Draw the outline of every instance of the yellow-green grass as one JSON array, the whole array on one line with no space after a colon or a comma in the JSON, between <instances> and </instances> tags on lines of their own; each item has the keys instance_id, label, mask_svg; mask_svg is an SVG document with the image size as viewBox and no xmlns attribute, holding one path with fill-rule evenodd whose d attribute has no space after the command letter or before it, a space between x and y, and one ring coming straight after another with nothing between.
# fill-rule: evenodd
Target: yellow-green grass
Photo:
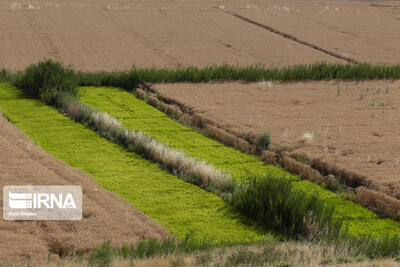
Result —
<instances>
[{"instance_id":1,"label":"yellow-green grass","mask_svg":"<svg viewBox=\"0 0 400 267\"><path fill-rule=\"evenodd\" d=\"M235 177L239 178L245 177L249 174L266 173L271 173L276 176L288 175L285 171L274 166L264 164L252 156L221 144L171 119L165 114L143 101L138 99L132 94L118 88L102 87L81 87L80 92L80 101L97 110L107 112L120 120L125 128L140 130L150 135L157 140L180 150L200 160L204 160L220 169L224 169ZM308 181L302 180L293 175L289 175L293 180L297 188L306 192L318 192L321 198L327 202L335 205L335 215L344 218L344 227L348 227L350 234L354 235L371 234L376 237L388 234L400 234L400 222L381 218L373 212L330 191Z\"/></svg>"},{"instance_id":2,"label":"yellow-green grass","mask_svg":"<svg viewBox=\"0 0 400 267\"><path fill-rule=\"evenodd\" d=\"M66 117L53 108L45 105L36 100L27 99L20 95L20 91L8 84L2 83L0 87L0 109L16 126L27 134L34 142L57 158L66 162L70 165L81 170L90 175L104 188L115 192L130 202L138 209L142 211L164 226L173 234L181 238L189 232L194 232L194 236L200 239L205 239L217 243L240 243L251 242L263 239L270 235L260 228L245 222L244 218L238 215L233 209L217 196L191 184L187 183L163 170L155 164L108 141L92 131Z\"/></svg>"}]
</instances>

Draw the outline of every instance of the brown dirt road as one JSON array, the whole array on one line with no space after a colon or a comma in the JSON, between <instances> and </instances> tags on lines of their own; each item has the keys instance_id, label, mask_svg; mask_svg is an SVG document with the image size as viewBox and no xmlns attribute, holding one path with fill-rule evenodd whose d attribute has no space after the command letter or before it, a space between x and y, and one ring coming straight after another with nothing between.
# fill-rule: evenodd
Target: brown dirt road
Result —
<instances>
[{"instance_id":1,"label":"brown dirt road","mask_svg":"<svg viewBox=\"0 0 400 267\"><path fill-rule=\"evenodd\" d=\"M112 244L122 246L123 243L134 243L140 238L151 238L160 239L168 235L167 231L148 217L135 209L130 204L111 192L105 190L90 177L77 170L70 167L65 163L56 159L36 146L32 141L4 118L0 112L0 189L5 185L26 185L30 184L41 185L81 185L83 189L83 219L79 221L8 221L0 220L0 263L12 262L14 263L26 260L47 260L49 254L60 254L74 250L83 252L100 245L105 241L110 240ZM0 217L3 218L2 209L0 209ZM4 198L0 198L0 207Z\"/></svg>"},{"instance_id":2,"label":"brown dirt road","mask_svg":"<svg viewBox=\"0 0 400 267\"><path fill-rule=\"evenodd\" d=\"M152 87L162 95L176 100L194 109L194 112L218 123L222 128L241 133L245 136L249 132L257 134L265 130L270 131L272 143L287 148L292 153L306 156L311 159L320 159L333 165L367 177L373 188L400 199L400 101L400 82L384 81L350 82L333 81L327 82L304 82L294 83L264 82L247 84L241 83L183 84L157 84ZM310 138L305 138L305 133Z\"/></svg>"}]
</instances>

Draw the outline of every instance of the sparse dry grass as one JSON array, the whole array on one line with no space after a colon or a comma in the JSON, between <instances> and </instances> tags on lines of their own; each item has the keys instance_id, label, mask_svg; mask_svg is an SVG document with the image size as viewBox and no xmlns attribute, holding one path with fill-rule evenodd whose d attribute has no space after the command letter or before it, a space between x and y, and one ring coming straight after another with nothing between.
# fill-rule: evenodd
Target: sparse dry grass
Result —
<instances>
[{"instance_id":1,"label":"sparse dry grass","mask_svg":"<svg viewBox=\"0 0 400 267\"><path fill-rule=\"evenodd\" d=\"M200 250L189 253L178 252L170 254L158 255L148 258L126 258L115 256L102 263L101 261L91 265L86 256L61 259L50 255L48 262L32 262L25 265L38 267L45 266L109 266L113 267L134 266L164 266L168 267L179 266L294 266L319 266L323 265L334 266L399 266L399 259L393 258L370 259L362 255L356 256L336 248L316 243L288 241L277 241L272 239L265 242L247 245L238 245L231 247L222 246L204 250Z\"/></svg>"}]
</instances>

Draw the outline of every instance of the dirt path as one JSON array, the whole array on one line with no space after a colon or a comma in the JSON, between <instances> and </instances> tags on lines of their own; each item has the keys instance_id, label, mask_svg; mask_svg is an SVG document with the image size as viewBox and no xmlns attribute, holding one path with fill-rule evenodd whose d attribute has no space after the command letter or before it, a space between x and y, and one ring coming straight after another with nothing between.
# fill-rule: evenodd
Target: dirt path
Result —
<instances>
[{"instance_id":1,"label":"dirt path","mask_svg":"<svg viewBox=\"0 0 400 267\"><path fill-rule=\"evenodd\" d=\"M159 239L167 235L167 231L148 217L135 209L128 203L115 194L105 190L94 182L92 178L56 159L36 146L28 137L6 120L0 112L0 187L7 185L81 185L83 189L83 219L79 221L8 221L0 220L0 263L13 262L24 260L47 260L49 254L61 254L70 252L71 250L86 251L94 246L100 246L104 241L111 240L112 244L121 246L125 243L134 243L140 238L154 238ZM0 207L4 198L0 198ZM2 208L0 214L2 219Z\"/></svg>"},{"instance_id":2,"label":"dirt path","mask_svg":"<svg viewBox=\"0 0 400 267\"><path fill-rule=\"evenodd\" d=\"M174 99L194 109L194 111L216 122L224 128L244 134L250 132L257 134L265 130L271 133L272 143L286 148L292 153L302 155L310 159L318 159L367 177L374 188L400 199L400 140L399 133L400 109L400 82L382 81L370 81L361 83L332 81L331 82L274 83L266 82L249 84L237 83L183 84L157 84L152 87L163 95Z\"/></svg>"}]
</instances>

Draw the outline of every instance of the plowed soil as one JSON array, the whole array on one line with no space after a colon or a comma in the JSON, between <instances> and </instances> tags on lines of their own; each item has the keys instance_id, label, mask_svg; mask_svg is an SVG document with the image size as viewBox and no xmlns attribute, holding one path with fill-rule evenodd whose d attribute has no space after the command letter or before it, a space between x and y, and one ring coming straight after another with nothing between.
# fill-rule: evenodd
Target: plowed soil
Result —
<instances>
[{"instance_id":1,"label":"plowed soil","mask_svg":"<svg viewBox=\"0 0 400 267\"><path fill-rule=\"evenodd\" d=\"M167 231L148 217L135 209L129 203L113 193L105 190L90 177L60 161L38 147L24 134L5 119L0 112L0 187L7 185L82 185L83 191L83 219L79 221L8 221L0 220L0 263L13 262L28 260L46 260L50 254L61 255L75 251L84 252L109 240L116 246L134 243L141 238L151 238L160 239L168 235ZM0 207L4 198L0 198ZM2 219L2 208L0 214Z\"/></svg>"},{"instance_id":2,"label":"plowed soil","mask_svg":"<svg viewBox=\"0 0 400 267\"><path fill-rule=\"evenodd\" d=\"M281 66L303 63L313 63L323 61L344 63L343 57L353 59L359 62L383 63L388 64L400 62L400 40L399 36L400 18L400 4L396 1L299 1L295 0L275 1L209 1L140 0L136 1L92 1L86 0L72 1L57 1L37 0L25 1L5 0L0 3L0 68L19 70L42 59L51 58L85 71L112 71L128 69L133 65L150 67L201 66L226 63L236 65L247 65L259 63L268 65Z\"/></svg>"},{"instance_id":3,"label":"plowed soil","mask_svg":"<svg viewBox=\"0 0 400 267\"><path fill-rule=\"evenodd\" d=\"M194 111L216 122L224 128L235 132L259 134L264 131L270 132L272 143L284 147L290 152L305 156L310 159L320 159L333 165L367 177L373 188L400 199L400 101L400 82L384 81L352 82L325 81L323 82L307 82L291 83L265 82L248 84L240 83L184 84L157 84L152 86L162 95L176 100L194 109Z\"/></svg>"},{"instance_id":4,"label":"plowed soil","mask_svg":"<svg viewBox=\"0 0 400 267\"><path fill-rule=\"evenodd\" d=\"M230 11L256 22L291 35L302 41L305 41L339 55L349 57L360 62L364 62L388 64L400 64L400 1L337 1L325 0L309 1L285 0L283 1L254 1L247 3L240 1L233 1L225 4L225 10Z\"/></svg>"},{"instance_id":5,"label":"plowed soil","mask_svg":"<svg viewBox=\"0 0 400 267\"><path fill-rule=\"evenodd\" d=\"M248 65L258 63L277 66L325 61L332 62L346 62L339 59L237 19L220 11L219 6L223 7L223 0L220 5L213 1L183 1L163 0L149 1L145 0L133 1L91 1L87 0L71 1L55 1L40 0L22 1L7 0L0 3L0 67L12 70L20 70L32 63L48 58L60 61L67 65L71 64L76 70L93 71L105 71L126 70L134 64L138 66L174 67L181 66L201 66L226 63L236 65ZM246 1L240 1L244 6Z\"/></svg>"}]
</instances>

